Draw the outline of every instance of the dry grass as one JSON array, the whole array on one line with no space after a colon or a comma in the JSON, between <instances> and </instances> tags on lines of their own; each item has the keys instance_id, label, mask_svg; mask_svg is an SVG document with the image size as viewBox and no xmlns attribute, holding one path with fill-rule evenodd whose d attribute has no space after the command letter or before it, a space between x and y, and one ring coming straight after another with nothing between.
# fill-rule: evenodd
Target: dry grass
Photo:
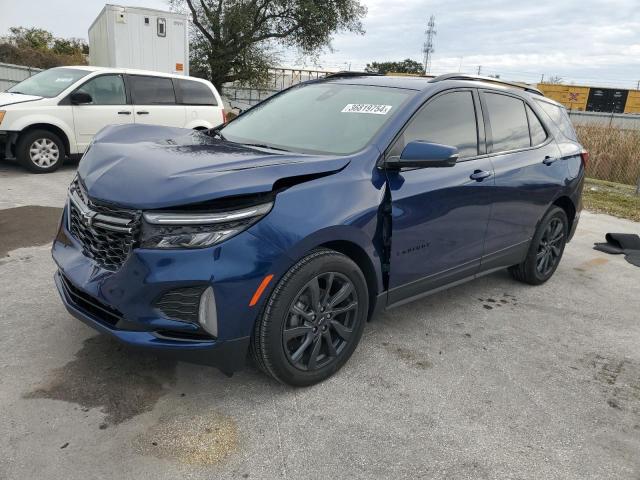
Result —
<instances>
[{"instance_id":1,"label":"dry grass","mask_svg":"<svg viewBox=\"0 0 640 480\"><path fill-rule=\"evenodd\" d=\"M587 179L585 183L583 194L583 204L586 209L598 213L603 213L640 222L640 196L635 194L635 187L628 185L592 179Z\"/></svg>"},{"instance_id":2,"label":"dry grass","mask_svg":"<svg viewBox=\"0 0 640 480\"><path fill-rule=\"evenodd\" d=\"M580 141L590 153L590 159L587 169L587 176L591 178L632 185L636 185L640 176L640 130L624 130L617 127L613 127L606 125L581 125L576 127Z\"/></svg>"}]
</instances>

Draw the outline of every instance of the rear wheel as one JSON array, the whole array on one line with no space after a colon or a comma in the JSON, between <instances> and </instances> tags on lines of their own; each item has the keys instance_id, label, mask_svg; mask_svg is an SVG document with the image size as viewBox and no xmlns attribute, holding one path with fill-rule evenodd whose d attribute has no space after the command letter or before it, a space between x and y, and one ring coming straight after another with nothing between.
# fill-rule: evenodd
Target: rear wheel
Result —
<instances>
[{"instance_id":1,"label":"rear wheel","mask_svg":"<svg viewBox=\"0 0 640 480\"><path fill-rule=\"evenodd\" d=\"M368 310L368 293L365 279L357 265L347 257L334 251L323 249L314 251L300 261L289 270L274 290L265 307L261 318L257 321L252 341L253 356L261 369L281 382L296 386L308 386L326 379L343 366L353 353L361 337Z\"/></svg>"},{"instance_id":2,"label":"rear wheel","mask_svg":"<svg viewBox=\"0 0 640 480\"><path fill-rule=\"evenodd\" d=\"M567 240L568 232L568 219L564 210L558 207L552 207L540 223L533 238L526 258L524 262L509 269L514 279L533 285L539 285L549 280L557 268L562 257Z\"/></svg>"},{"instance_id":3,"label":"rear wheel","mask_svg":"<svg viewBox=\"0 0 640 480\"><path fill-rule=\"evenodd\" d=\"M19 163L34 173L47 173L55 171L62 165L66 152L62 140L55 134L47 130L32 130L22 135L19 139L16 146L16 155Z\"/></svg>"}]
</instances>

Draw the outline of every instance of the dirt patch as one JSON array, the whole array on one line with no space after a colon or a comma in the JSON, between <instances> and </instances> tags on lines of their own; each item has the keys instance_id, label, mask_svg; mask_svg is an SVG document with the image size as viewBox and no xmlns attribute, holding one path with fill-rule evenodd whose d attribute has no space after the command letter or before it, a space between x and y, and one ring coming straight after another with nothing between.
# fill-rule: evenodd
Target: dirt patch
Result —
<instances>
[{"instance_id":1,"label":"dirt patch","mask_svg":"<svg viewBox=\"0 0 640 480\"><path fill-rule=\"evenodd\" d=\"M593 369L593 377L601 386L606 398L606 403L611 407L618 410L628 410L640 415L640 364L629 359L625 358L619 359L596 354L587 358L587 364Z\"/></svg>"},{"instance_id":2,"label":"dirt patch","mask_svg":"<svg viewBox=\"0 0 640 480\"><path fill-rule=\"evenodd\" d=\"M582 272L584 272L594 267L600 266L609 263L610 260L605 258L598 257L588 261L584 262L577 267L575 267L575 270Z\"/></svg>"},{"instance_id":3,"label":"dirt patch","mask_svg":"<svg viewBox=\"0 0 640 480\"><path fill-rule=\"evenodd\" d=\"M110 425L118 424L153 408L160 397L168 392L169 386L175 382L175 361L127 350L114 340L106 336L101 335L85 340L83 348L76 353L76 359L51 372L45 384L22 396L27 399L45 399L60 400L78 404L86 409L99 407L106 416L105 421L98 427L103 429Z\"/></svg>"},{"instance_id":4,"label":"dirt patch","mask_svg":"<svg viewBox=\"0 0 640 480\"><path fill-rule=\"evenodd\" d=\"M432 363L428 359L426 355L400 346L390 344L387 342L383 342L383 346L391 353L409 366L420 369L426 370L432 367Z\"/></svg>"},{"instance_id":5,"label":"dirt patch","mask_svg":"<svg viewBox=\"0 0 640 480\"><path fill-rule=\"evenodd\" d=\"M138 454L148 455L163 459L171 459L184 463L200 465L213 465L219 463L231 455L238 447L238 434L236 422L232 418L214 412L210 414L197 416L183 415L161 418L159 422L143 434L136 437L133 443L134 449Z\"/></svg>"},{"instance_id":6,"label":"dirt patch","mask_svg":"<svg viewBox=\"0 0 640 480\"><path fill-rule=\"evenodd\" d=\"M516 306L518 305L516 297L510 294L504 293L503 298L499 299L491 298L484 299L482 298L478 298L479 301L483 303L483 309L491 310L495 308L499 308L503 306L511 305Z\"/></svg>"},{"instance_id":7,"label":"dirt patch","mask_svg":"<svg viewBox=\"0 0 640 480\"><path fill-rule=\"evenodd\" d=\"M19 248L43 245L52 242L58 226L62 212L61 208L38 206L25 206L0 210L0 257L4 257L11 251Z\"/></svg>"}]
</instances>

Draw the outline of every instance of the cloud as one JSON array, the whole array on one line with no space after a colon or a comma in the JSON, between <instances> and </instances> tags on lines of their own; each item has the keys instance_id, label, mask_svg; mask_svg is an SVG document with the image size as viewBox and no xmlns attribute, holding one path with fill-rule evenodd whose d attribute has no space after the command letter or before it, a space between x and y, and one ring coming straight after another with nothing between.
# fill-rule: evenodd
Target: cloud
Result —
<instances>
[{"instance_id":1,"label":"cloud","mask_svg":"<svg viewBox=\"0 0 640 480\"><path fill-rule=\"evenodd\" d=\"M606 85L635 86L640 77L640 11L637 0L539 0L534 3L509 0L405 0L399 3L386 0L363 0L370 10L365 21L366 35L339 34L333 41L335 51L321 56L319 63L326 68L344 68L346 62L351 63L352 69L362 69L368 63L375 60L396 60L411 58L421 61L426 22L431 14L436 15L435 53L432 60L432 72L439 73L458 71L462 62L462 71L475 73L480 65L484 74L499 74L503 77L528 81L539 81L542 76L559 75L568 81Z\"/></svg>"}]
</instances>

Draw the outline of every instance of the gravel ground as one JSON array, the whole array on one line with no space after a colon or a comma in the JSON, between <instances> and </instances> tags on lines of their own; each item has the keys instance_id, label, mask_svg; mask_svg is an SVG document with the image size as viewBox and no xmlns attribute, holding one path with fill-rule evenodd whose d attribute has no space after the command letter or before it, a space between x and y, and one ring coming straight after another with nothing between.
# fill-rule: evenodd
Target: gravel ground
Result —
<instances>
[{"instance_id":1,"label":"gravel ground","mask_svg":"<svg viewBox=\"0 0 640 480\"><path fill-rule=\"evenodd\" d=\"M54 269L45 236L59 209L10 211L6 209L29 206L62 207L75 166L71 165L52 175L31 175L8 163L0 164L0 244L8 243L8 219L19 224L23 235L11 233L11 251L0 259L0 321L5 329L0 344L0 478L131 479L188 478L421 478L640 479L640 270L617 256L608 256L590 248L608 232L640 233L640 224L585 212L578 231L553 279L539 288L513 282L504 271L387 312L369 325L355 355L335 377L308 389L294 389L275 383L251 367L229 379L214 369L132 353L68 316L51 281Z\"/></svg>"}]
</instances>

